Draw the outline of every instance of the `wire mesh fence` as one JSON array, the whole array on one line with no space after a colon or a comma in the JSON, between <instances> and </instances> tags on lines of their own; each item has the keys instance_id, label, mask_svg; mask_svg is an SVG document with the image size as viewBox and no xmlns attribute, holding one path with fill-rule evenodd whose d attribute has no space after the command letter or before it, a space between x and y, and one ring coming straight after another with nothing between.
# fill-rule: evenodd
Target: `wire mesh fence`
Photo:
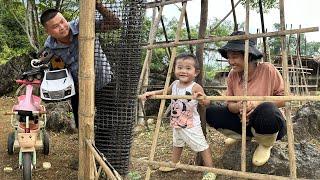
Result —
<instances>
[{"instance_id":1,"label":"wire mesh fence","mask_svg":"<svg viewBox=\"0 0 320 180\"><path fill-rule=\"evenodd\" d=\"M97 31L96 36L95 63L96 86L95 99L96 112L95 121L95 140L97 148L106 156L108 160L121 175L125 175L128 171L130 149L132 140L132 132L135 121L136 97L136 90L139 78L141 66L141 32L144 14L145 10L143 6L142 0L133 0L129 1L121 0L116 0L111 3L103 4L107 7L121 20L121 28L104 33ZM98 19L102 18L98 11L95 16ZM103 51L99 50L99 41ZM99 29L99 24L95 26Z\"/></svg>"}]
</instances>

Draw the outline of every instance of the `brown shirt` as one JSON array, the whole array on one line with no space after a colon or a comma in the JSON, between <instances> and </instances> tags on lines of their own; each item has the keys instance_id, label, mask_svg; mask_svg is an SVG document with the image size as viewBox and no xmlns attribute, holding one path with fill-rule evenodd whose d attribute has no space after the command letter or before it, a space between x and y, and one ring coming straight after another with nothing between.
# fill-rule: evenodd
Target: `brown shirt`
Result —
<instances>
[{"instance_id":1,"label":"brown shirt","mask_svg":"<svg viewBox=\"0 0 320 180\"><path fill-rule=\"evenodd\" d=\"M263 63L258 63L256 68L254 72L248 76L248 87L247 96L280 96L284 95L284 83L281 75L277 69L270 63L262 62ZM227 83L227 96L240 96L244 95L244 80L242 73L238 73L231 70L228 76Z\"/></svg>"}]
</instances>

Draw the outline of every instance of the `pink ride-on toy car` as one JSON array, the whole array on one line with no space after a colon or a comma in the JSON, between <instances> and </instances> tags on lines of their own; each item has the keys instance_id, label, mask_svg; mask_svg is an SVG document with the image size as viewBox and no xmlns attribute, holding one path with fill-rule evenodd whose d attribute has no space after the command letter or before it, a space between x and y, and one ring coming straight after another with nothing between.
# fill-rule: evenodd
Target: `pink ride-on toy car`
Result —
<instances>
[{"instance_id":1,"label":"pink ride-on toy car","mask_svg":"<svg viewBox=\"0 0 320 180\"><path fill-rule=\"evenodd\" d=\"M7 147L7 151L9 155L13 155L15 148L20 148L19 153L19 166L23 171L23 180L32 180L32 171L36 166L36 148L42 148L43 154L48 155L49 153L49 137L45 129L46 124L46 120L45 107L41 103L41 98L33 94L34 86L40 86L41 80L34 78L29 77L20 80L16 80L16 82L25 86L25 93L24 93L18 97L18 104L14 105L11 112L7 112L6 115L11 115L11 123L14 129L14 132L11 132L8 137Z\"/></svg>"}]
</instances>

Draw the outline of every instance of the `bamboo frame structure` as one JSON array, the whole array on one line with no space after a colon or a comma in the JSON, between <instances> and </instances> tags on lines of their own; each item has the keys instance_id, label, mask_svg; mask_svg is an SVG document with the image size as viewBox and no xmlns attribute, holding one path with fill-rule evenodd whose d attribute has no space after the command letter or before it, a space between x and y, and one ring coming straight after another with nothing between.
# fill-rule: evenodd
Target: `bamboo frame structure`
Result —
<instances>
[{"instance_id":1,"label":"bamboo frame structure","mask_svg":"<svg viewBox=\"0 0 320 180\"><path fill-rule=\"evenodd\" d=\"M276 37L291 34L314 32L319 31L319 27L308 27L310 28L305 28L289 30L274 31L274 32L261 33L246 35L231 36L219 37L211 37L204 39L192 40L190 41L186 40L177 42L163 43L154 43L154 45L143 46L143 48L150 49L160 48L169 47L173 47L193 44L191 45L206 43L210 43L220 41L240 40L252 39L264 37Z\"/></svg>"},{"instance_id":2,"label":"bamboo frame structure","mask_svg":"<svg viewBox=\"0 0 320 180\"><path fill-rule=\"evenodd\" d=\"M287 30L285 29L284 10L284 4L283 0L279 0L280 8L280 20L281 30L279 31L265 33L249 34L249 0L246 1L246 10L245 35L220 37L211 37L194 40L180 40L180 34L182 22L184 16L186 5L186 1L183 5L178 25L174 42L154 42L154 33L162 12L164 5L177 2L177 0L173 0L164 2L165 1L157 2L160 7L158 18L154 22L149 37L153 39L143 48L147 49L147 53L140 78L139 82L144 80L146 68L150 66L151 53L152 49L173 47L164 89L163 95L156 95L150 98L153 99L161 99L160 106L153 138L149 160L134 159L133 161L149 164L145 179L150 179L151 173L150 165L157 166L177 167L178 168L197 171L205 171L234 177L260 179L297 179L296 167L296 163L294 150L293 131L290 108L291 101L320 101L320 96L290 96L290 84L288 79L288 75L290 67L288 67L286 47L286 35L319 31L318 27L303 28ZM286 105L285 110L288 141L289 157L290 177L284 177L271 175L246 172L246 114L242 114L242 136L241 159L241 171L236 171L206 167L160 162L154 161L154 157L162 118L163 118L164 104L166 99L195 99L191 96L187 96L167 95L166 96L172 71L173 60L176 54L176 46L192 45L215 42L218 41L229 41L231 40L245 40L245 45L244 88L245 92L244 96L209 96L197 98L198 99L207 99L213 101L244 101L243 106L243 112L246 112L246 105L247 101L286 101ZM283 76L285 87L285 96L247 96L248 66L249 39L254 38L276 37L280 35L281 39L282 64ZM141 82L139 83L138 91L142 88ZM235 9L233 8L227 16ZM240 1L238 1L235 6L237 6Z\"/></svg>"}]
</instances>

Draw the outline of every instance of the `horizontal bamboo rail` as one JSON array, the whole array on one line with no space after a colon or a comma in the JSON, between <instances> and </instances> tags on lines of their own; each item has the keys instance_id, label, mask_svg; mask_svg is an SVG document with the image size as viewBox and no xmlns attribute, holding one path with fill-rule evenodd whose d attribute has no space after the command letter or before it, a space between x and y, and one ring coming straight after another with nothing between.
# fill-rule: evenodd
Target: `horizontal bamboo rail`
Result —
<instances>
[{"instance_id":1,"label":"horizontal bamboo rail","mask_svg":"<svg viewBox=\"0 0 320 180\"><path fill-rule=\"evenodd\" d=\"M255 38L268 37L275 37L283 35L292 34L320 31L318 27L309 27L311 28L306 28L287 30L279 31L264 33L253 34L245 35L230 36L220 37L210 37L206 39L202 39L185 41L174 42L166 43L156 43L153 45L144 46L141 48L150 49L172 47L173 47L185 45L193 45L198 44L215 42L220 41L240 40L243 39L243 40Z\"/></svg>"},{"instance_id":2,"label":"horizontal bamboo rail","mask_svg":"<svg viewBox=\"0 0 320 180\"><path fill-rule=\"evenodd\" d=\"M171 1L159 2L151 2L145 3L145 7L148 8L152 8L160 6L168 5L177 3L181 2L192 1L190 0L169 0Z\"/></svg>"},{"instance_id":3,"label":"horizontal bamboo rail","mask_svg":"<svg viewBox=\"0 0 320 180\"><path fill-rule=\"evenodd\" d=\"M95 158L98 162L100 166L101 166L108 177L109 178L113 180L122 180L121 176L117 174L114 174L112 171L107 165L104 161L100 156L92 145L91 140L90 142L87 138L86 143L87 145L90 150Z\"/></svg>"},{"instance_id":4,"label":"horizontal bamboo rail","mask_svg":"<svg viewBox=\"0 0 320 180\"><path fill-rule=\"evenodd\" d=\"M273 180L290 180L293 178L271 175L254 173L237 171L208 167L191 165L181 164L177 164L165 162L152 161L139 159L132 159L132 161L136 162L150 165L155 166L163 166L182 169L195 171L210 172L227 176L244 178L257 179L266 180L264 179Z\"/></svg>"},{"instance_id":5,"label":"horizontal bamboo rail","mask_svg":"<svg viewBox=\"0 0 320 180\"><path fill-rule=\"evenodd\" d=\"M152 99L198 99L198 100L202 99L206 99L214 101L320 101L320 96L208 96L204 97L194 98L192 96L182 95L184 96L172 95L156 95L149 98ZM139 98L142 96L138 96Z\"/></svg>"}]
</instances>

